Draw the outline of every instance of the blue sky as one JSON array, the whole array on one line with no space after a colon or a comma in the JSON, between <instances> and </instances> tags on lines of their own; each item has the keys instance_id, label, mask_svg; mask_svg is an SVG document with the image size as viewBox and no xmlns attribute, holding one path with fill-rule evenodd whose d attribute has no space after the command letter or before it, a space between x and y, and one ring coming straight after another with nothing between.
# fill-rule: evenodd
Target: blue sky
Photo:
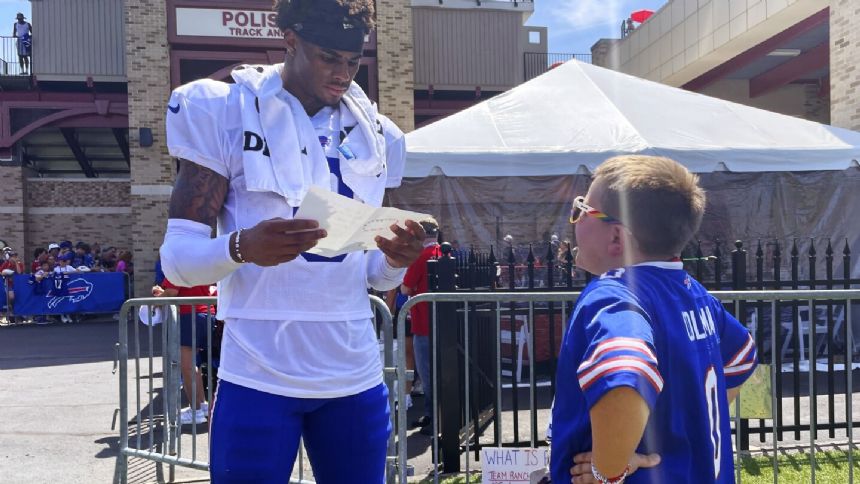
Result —
<instances>
[{"instance_id":1,"label":"blue sky","mask_svg":"<svg viewBox=\"0 0 860 484\"><path fill-rule=\"evenodd\" d=\"M28 21L31 21L31 6L29 1L11 0L0 0L0 26L7 24L9 26L0 28L0 35L5 36L11 35L12 31L12 24L16 22L15 17L18 12L22 12L26 16ZM34 32L38 26L34 24Z\"/></svg>"},{"instance_id":2,"label":"blue sky","mask_svg":"<svg viewBox=\"0 0 860 484\"><path fill-rule=\"evenodd\" d=\"M534 0L535 10L527 25L548 27L549 53L567 53L588 54L592 45L601 38L619 38L621 20L627 18L631 12L643 9L656 11L668 1L666 0Z\"/></svg>"}]
</instances>

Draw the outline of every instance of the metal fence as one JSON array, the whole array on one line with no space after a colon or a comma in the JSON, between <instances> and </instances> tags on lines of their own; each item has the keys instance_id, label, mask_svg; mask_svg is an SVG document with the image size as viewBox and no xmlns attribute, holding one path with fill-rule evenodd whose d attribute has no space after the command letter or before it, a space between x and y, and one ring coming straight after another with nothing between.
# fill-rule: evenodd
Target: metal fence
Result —
<instances>
[{"instance_id":1,"label":"metal fence","mask_svg":"<svg viewBox=\"0 0 860 484\"><path fill-rule=\"evenodd\" d=\"M709 290L755 289L827 289L860 286L860 277L851 277L852 255L847 239L835 248L830 239L794 238L786 240L753 241L754 252L749 252L746 243L739 241L729 244L723 241L698 241L689 245L682 254L685 269ZM507 245L499 255L496 247L449 250L455 262L456 290L463 291L506 289L504 290L581 290L591 280L591 275L575 267L572 251L554 236L553 240L518 246Z\"/></svg>"},{"instance_id":2,"label":"metal fence","mask_svg":"<svg viewBox=\"0 0 860 484\"><path fill-rule=\"evenodd\" d=\"M201 450L198 441L202 424L190 423L190 451L182 446L183 436L189 437L180 420L182 396L180 392L180 354L178 305L213 305L217 298L161 298L132 299L126 302L120 312L118 352L120 445L117 466L118 482L128 483L130 457L144 459L169 466L168 481L175 481L175 465L205 471L209 469L208 448ZM407 375L401 350L395 362L393 320L387 306L381 299L370 295L377 325L382 330L384 381L391 390L389 400L394 431L390 434L386 467L386 483L406 483L406 408L394 404L405 401L405 383ZM196 331L192 331L192 347L204 347L200 368L205 375L204 388L197 388L196 381L191 383L191 401L195 401L199 391L205 392L207 402L212 402L217 380L217 371L220 342L212 330L215 321L212 314L207 316L208 330L205 344L198 344ZM147 307L140 318L152 322L155 306L162 307L163 322L158 329L154 324L140 324L136 322L141 306ZM311 483L304 478L303 454L297 457L298 477L289 482ZM404 326L402 322L397 332L398 348L405 348Z\"/></svg>"},{"instance_id":3,"label":"metal fence","mask_svg":"<svg viewBox=\"0 0 860 484\"><path fill-rule=\"evenodd\" d=\"M550 53L526 52L524 55L524 81L528 81L547 72L552 68L559 64L575 59L582 62L591 63L592 58L592 54Z\"/></svg>"},{"instance_id":4,"label":"metal fence","mask_svg":"<svg viewBox=\"0 0 860 484\"><path fill-rule=\"evenodd\" d=\"M549 366L550 385L542 386L543 404L538 403L540 382L537 376L541 341L536 327L539 313L553 315L553 307L558 308L557 320L550 315L548 325L558 324L559 333L551 329L544 332L543 338L552 339L556 334L557 341L545 341L551 362L557 357L557 348L578 292L448 292L426 293L410 299L401 310L397 325L402 326L409 308L423 301L432 304L433 406L436 411L433 427L434 482L438 482L440 472L472 471L470 452L477 461L481 447L524 446L536 447L547 444L538 425L538 410L540 406L546 411L554 393L554 364ZM747 450L749 435L758 433L764 443L768 437L773 453L774 482L778 482L778 453L787 433L793 432L797 441L806 436L810 452L812 482L815 482L815 446L824 429L831 438L844 436L853 450L853 429L858 426L853 417L852 406L855 360L852 306L860 302L860 290L796 290L792 291L725 291L712 293L745 321L744 315L770 313L753 331L757 336L766 321L772 336L766 345L759 343L759 362L769 365L771 415L769 419L734 418L735 450ZM517 402L520 386L514 377L511 385L505 385L503 378L503 335L506 319L509 323L522 314L528 348L528 439L520 440L518 416L521 410ZM805 333L802 327L786 338L807 342L809 367L804 371L796 364L790 370L796 383L789 388L781 385L783 362L780 341L780 307L805 308L814 316L817 308L825 308L826 316L820 320L810 317ZM833 345L834 321L831 315L837 307L844 313L844 348L838 351ZM826 334L827 364L819 368L817 353L819 334ZM505 412L512 416L513 438L504 440ZM822 372L826 372L827 398L823 405L819 400ZM794 410L792 422L786 423L783 418L784 406ZM430 265L431 281L439 276L439 261ZM849 452L849 482L853 482L853 454ZM835 412L837 397L843 401L845 411ZM802 418L800 408L802 399L810 416ZM798 380L800 373L806 373L805 390ZM840 368L833 366L836 355L841 359ZM841 389L834 389L834 381L838 376ZM465 470L461 465L461 457L465 457ZM504 396L510 399L503 407ZM735 408L740 409L740 396ZM827 414L819 419L821 411Z\"/></svg>"},{"instance_id":5,"label":"metal fence","mask_svg":"<svg viewBox=\"0 0 860 484\"><path fill-rule=\"evenodd\" d=\"M30 71L23 71L19 63L18 50L18 39L11 36L0 36L0 76L25 76L32 72L32 64L33 58L31 54L29 61ZM32 54L32 46L30 51Z\"/></svg>"}]
</instances>

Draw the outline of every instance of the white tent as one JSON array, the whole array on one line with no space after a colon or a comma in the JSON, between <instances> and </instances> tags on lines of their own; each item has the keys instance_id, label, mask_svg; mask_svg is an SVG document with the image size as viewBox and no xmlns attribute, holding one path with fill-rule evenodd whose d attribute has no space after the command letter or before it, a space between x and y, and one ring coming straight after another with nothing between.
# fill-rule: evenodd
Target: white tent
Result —
<instances>
[{"instance_id":1,"label":"white tent","mask_svg":"<svg viewBox=\"0 0 860 484\"><path fill-rule=\"evenodd\" d=\"M583 166L591 170L612 154L635 153L669 156L696 172L729 171L735 172L843 170L860 160L860 133L816 123L734 103L649 81L577 61L570 61L541 76L498 96L407 135L408 154L405 176L410 177L428 177L436 166L447 176L530 176L574 174Z\"/></svg>"},{"instance_id":2,"label":"white tent","mask_svg":"<svg viewBox=\"0 0 860 484\"><path fill-rule=\"evenodd\" d=\"M403 186L390 194L389 204L436 215L448 240L483 247L498 245L508 233L520 247L548 240L555 233L562 239L574 237L567 215L571 199L587 190L592 169L612 155L637 153L670 156L699 174L708 195L708 208L699 237L706 245L721 241L725 252L736 238L747 242L764 241L768 260L778 241L784 258L795 238L802 254L814 243L820 254L829 238L838 252L846 243L851 247L854 278L860 270L860 173L860 133L761 110L663 85L572 60L514 89L407 135L407 161Z\"/></svg>"}]
</instances>

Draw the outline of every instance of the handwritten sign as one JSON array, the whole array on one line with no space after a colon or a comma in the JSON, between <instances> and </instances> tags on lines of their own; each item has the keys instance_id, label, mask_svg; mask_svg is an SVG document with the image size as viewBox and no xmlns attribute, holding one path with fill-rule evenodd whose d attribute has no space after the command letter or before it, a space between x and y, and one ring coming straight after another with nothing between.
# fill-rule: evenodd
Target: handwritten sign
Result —
<instances>
[{"instance_id":1,"label":"handwritten sign","mask_svg":"<svg viewBox=\"0 0 860 484\"><path fill-rule=\"evenodd\" d=\"M484 447L481 451L482 473L482 484L541 484L549 481L546 470L549 464L548 448L508 448Z\"/></svg>"}]
</instances>

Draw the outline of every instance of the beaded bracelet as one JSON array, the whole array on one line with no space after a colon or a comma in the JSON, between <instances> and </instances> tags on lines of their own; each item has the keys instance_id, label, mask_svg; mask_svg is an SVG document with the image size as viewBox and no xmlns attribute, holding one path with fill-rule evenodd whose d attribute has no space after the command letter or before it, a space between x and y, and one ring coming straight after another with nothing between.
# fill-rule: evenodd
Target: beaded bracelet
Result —
<instances>
[{"instance_id":1,"label":"beaded bracelet","mask_svg":"<svg viewBox=\"0 0 860 484\"><path fill-rule=\"evenodd\" d=\"M244 229L245 228L237 229L234 245L236 259L241 263L246 263L247 261L243 257L240 251L240 240L241 234Z\"/></svg>"},{"instance_id":2,"label":"beaded bracelet","mask_svg":"<svg viewBox=\"0 0 860 484\"><path fill-rule=\"evenodd\" d=\"M601 484L622 484L628 475L630 469L629 465L626 466L622 474L616 477L610 478L605 477L598 471L593 462L591 464L591 469L593 477Z\"/></svg>"}]
</instances>

